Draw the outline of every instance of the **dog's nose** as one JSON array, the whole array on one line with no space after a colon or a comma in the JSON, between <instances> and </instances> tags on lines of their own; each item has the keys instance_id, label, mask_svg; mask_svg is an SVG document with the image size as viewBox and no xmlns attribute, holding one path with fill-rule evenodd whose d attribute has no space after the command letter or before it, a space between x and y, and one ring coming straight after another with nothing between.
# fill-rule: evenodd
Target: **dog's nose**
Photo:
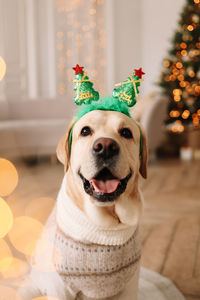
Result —
<instances>
[{"instance_id":1,"label":"dog's nose","mask_svg":"<svg viewBox=\"0 0 200 300\"><path fill-rule=\"evenodd\" d=\"M109 138L100 138L96 140L93 145L93 153L96 157L100 157L106 159L112 158L114 156L118 154L119 154L119 147L118 145L113 139Z\"/></svg>"}]
</instances>

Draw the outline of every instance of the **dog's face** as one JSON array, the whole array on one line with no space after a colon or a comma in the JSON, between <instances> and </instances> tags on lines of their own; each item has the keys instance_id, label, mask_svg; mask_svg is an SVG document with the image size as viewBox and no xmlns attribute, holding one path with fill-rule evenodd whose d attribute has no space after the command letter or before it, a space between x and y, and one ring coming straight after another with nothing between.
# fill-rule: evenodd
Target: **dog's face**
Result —
<instances>
[{"instance_id":1,"label":"dog's face","mask_svg":"<svg viewBox=\"0 0 200 300\"><path fill-rule=\"evenodd\" d=\"M68 136L69 132L62 139L57 149L58 158L65 164L69 184L67 188L72 197L80 200L76 200L79 207L84 210L86 199L92 202L93 205L102 207L113 206L124 199L133 198L132 196L138 193L138 182L139 172L146 178L146 162L147 160L146 141L143 135L142 155L140 157L140 130L136 122L127 116L119 112L113 111L104 111L96 110L90 112L85 115L74 125L71 150L71 154L69 154ZM77 195L74 193L73 189L76 189ZM72 129L70 125L69 131Z\"/></svg>"}]
</instances>

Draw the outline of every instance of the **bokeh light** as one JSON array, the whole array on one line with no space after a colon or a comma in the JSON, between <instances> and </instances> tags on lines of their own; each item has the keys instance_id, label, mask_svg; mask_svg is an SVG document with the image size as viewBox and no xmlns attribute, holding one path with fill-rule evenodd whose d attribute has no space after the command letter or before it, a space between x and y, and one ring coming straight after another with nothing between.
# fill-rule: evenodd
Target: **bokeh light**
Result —
<instances>
[{"instance_id":1,"label":"bokeh light","mask_svg":"<svg viewBox=\"0 0 200 300\"><path fill-rule=\"evenodd\" d=\"M14 190L16 187L18 183L18 175L17 171L15 167L9 160L2 158L0 158L0 196L7 196L11 194Z\"/></svg>"},{"instance_id":2,"label":"bokeh light","mask_svg":"<svg viewBox=\"0 0 200 300\"><path fill-rule=\"evenodd\" d=\"M12 212L6 202L0 197L0 238L2 238L8 233L11 228L13 224L13 216Z\"/></svg>"},{"instance_id":3,"label":"bokeh light","mask_svg":"<svg viewBox=\"0 0 200 300\"><path fill-rule=\"evenodd\" d=\"M28 203L25 209L25 215L28 216L29 216L40 221L40 222L45 223L45 222L49 216L55 204L55 200L51 198L47 197L41 197L33 200Z\"/></svg>"},{"instance_id":4,"label":"bokeh light","mask_svg":"<svg viewBox=\"0 0 200 300\"><path fill-rule=\"evenodd\" d=\"M0 285L0 300L22 300L22 299L16 290L12 288L6 286Z\"/></svg>"},{"instance_id":5,"label":"bokeh light","mask_svg":"<svg viewBox=\"0 0 200 300\"><path fill-rule=\"evenodd\" d=\"M21 277L25 275L30 271L30 267L28 263L25 261L18 258L13 258L10 265L9 266L6 270L2 271L2 274L5 279L10 279L17 278Z\"/></svg>"},{"instance_id":6,"label":"bokeh light","mask_svg":"<svg viewBox=\"0 0 200 300\"><path fill-rule=\"evenodd\" d=\"M1 239L0 240L0 272L3 272L7 270L10 266L13 260L13 256L11 251L5 240Z\"/></svg>"},{"instance_id":7,"label":"bokeh light","mask_svg":"<svg viewBox=\"0 0 200 300\"><path fill-rule=\"evenodd\" d=\"M0 56L0 81L4 78L6 71L6 64L3 58Z\"/></svg>"},{"instance_id":8,"label":"bokeh light","mask_svg":"<svg viewBox=\"0 0 200 300\"><path fill-rule=\"evenodd\" d=\"M187 28L189 31L193 31L194 29L195 28L191 25L188 25Z\"/></svg>"},{"instance_id":9,"label":"bokeh light","mask_svg":"<svg viewBox=\"0 0 200 300\"><path fill-rule=\"evenodd\" d=\"M29 256L33 255L37 243L40 237L44 227L40 222L30 217L26 216L22 216L15 219L11 230L9 233L9 237L11 242L16 249L26 255Z\"/></svg>"}]
</instances>

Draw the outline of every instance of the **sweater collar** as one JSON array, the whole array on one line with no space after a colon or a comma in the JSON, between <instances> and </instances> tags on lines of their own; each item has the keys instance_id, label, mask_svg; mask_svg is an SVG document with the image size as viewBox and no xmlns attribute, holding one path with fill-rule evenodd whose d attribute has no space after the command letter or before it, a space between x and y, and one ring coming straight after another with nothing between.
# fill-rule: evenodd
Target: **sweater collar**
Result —
<instances>
[{"instance_id":1,"label":"sweater collar","mask_svg":"<svg viewBox=\"0 0 200 300\"><path fill-rule=\"evenodd\" d=\"M67 195L66 190L66 177L65 175L58 195L57 202L57 211L56 216L57 224L64 233L79 241L83 241L91 243L95 243L103 245L121 245L127 242L134 233L137 227L121 224L114 227L108 228L98 226L91 221L76 205L72 199Z\"/></svg>"}]
</instances>

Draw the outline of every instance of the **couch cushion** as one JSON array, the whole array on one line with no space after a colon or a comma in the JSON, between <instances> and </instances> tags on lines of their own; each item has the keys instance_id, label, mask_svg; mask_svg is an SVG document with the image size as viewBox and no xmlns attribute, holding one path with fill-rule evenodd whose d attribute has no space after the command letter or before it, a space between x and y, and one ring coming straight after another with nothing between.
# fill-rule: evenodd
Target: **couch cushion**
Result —
<instances>
[{"instance_id":1,"label":"couch cushion","mask_svg":"<svg viewBox=\"0 0 200 300\"><path fill-rule=\"evenodd\" d=\"M55 99L50 99L32 100L26 99L28 100L21 100L9 102L5 101L0 102L0 120L15 120L38 119L49 119L64 118L68 118L72 116L72 112L75 107L74 103L71 99L63 98L59 98Z\"/></svg>"}]
</instances>

